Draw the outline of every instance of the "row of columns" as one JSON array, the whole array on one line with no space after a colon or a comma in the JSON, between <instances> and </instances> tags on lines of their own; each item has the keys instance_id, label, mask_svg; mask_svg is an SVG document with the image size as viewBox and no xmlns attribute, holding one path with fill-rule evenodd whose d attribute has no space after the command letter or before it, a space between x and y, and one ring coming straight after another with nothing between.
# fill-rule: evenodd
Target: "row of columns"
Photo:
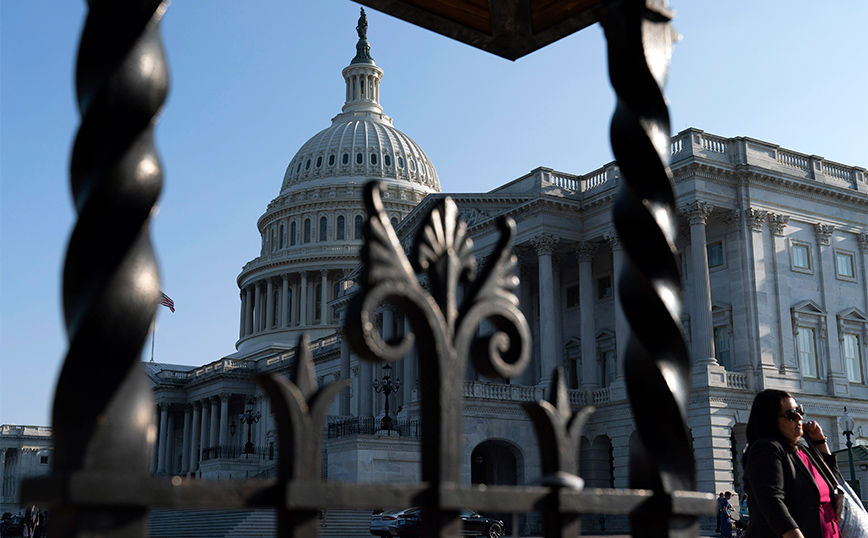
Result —
<instances>
[{"instance_id":1,"label":"row of columns","mask_svg":"<svg viewBox=\"0 0 868 538\"><path fill-rule=\"evenodd\" d=\"M157 420L158 428L157 443L151 457L151 472L155 474L185 474L194 472L198 469L204 449L230 446L230 427L229 403L232 395L224 392L218 396L203 399L184 406L181 449L180 454L175 453L177 432L175 423L176 413L172 412L173 405L166 403L159 403ZM267 427L267 412L262 414L264 421L254 425L257 432L256 444L261 447L264 436L260 436L260 429ZM242 445L242 424L237 424L239 439L235 444ZM180 455L180 469L176 466Z\"/></svg>"},{"instance_id":2,"label":"row of columns","mask_svg":"<svg viewBox=\"0 0 868 538\"><path fill-rule=\"evenodd\" d=\"M272 330L313 325L315 321L316 303L320 308L319 324L327 324L332 321L328 310L329 292L330 287L329 270L321 269L318 273L305 271L295 274L285 274L279 277L267 278L247 285L240 291L241 307L239 338ZM317 276L321 287L319 297L312 297ZM349 271L344 271L343 280Z\"/></svg>"}]
</instances>

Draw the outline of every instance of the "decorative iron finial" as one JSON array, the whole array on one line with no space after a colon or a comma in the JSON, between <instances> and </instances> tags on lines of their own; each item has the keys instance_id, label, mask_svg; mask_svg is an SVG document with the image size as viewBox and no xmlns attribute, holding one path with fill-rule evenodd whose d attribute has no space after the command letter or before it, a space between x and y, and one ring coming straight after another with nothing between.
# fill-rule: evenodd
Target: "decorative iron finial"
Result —
<instances>
[{"instance_id":1,"label":"decorative iron finial","mask_svg":"<svg viewBox=\"0 0 868 538\"><path fill-rule=\"evenodd\" d=\"M359 38L356 46L357 52L351 63L351 64L362 63L374 63L370 53L370 45L367 39L367 30L368 26L366 13L363 8L360 8L360 14L359 21L356 28Z\"/></svg>"}]
</instances>

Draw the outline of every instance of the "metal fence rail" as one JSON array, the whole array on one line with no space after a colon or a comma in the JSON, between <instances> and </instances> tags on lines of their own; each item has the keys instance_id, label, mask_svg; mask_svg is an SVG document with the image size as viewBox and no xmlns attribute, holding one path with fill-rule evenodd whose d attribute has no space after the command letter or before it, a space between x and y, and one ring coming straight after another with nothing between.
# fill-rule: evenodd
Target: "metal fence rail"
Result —
<instances>
[{"instance_id":1,"label":"metal fence rail","mask_svg":"<svg viewBox=\"0 0 868 538\"><path fill-rule=\"evenodd\" d=\"M422 537L461 535L461 508L506 512L540 512L546 538L572 538L578 534L580 514L631 514L634 536L696 536L696 516L714 513L713 497L693 491L695 476L684 419L689 369L678 319L681 294L672 255L671 237L677 228L667 164L669 125L662 90L673 39L664 1L616 0L605 2L610 75L619 99L612 126L612 141L625 183L615 210L616 228L631 261L620 275L619 296L632 327L625 372L641 442L631 450L631 489L582 490L577 471L582 426L592 408L572 411L561 374L555 373L548 400L525 404L535 424L543 458L541 483L534 486L465 486L461 482L462 389L468 359L487 377L518 376L529 361L530 336L516 299L511 222L502 220L500 245L479 274L465 228L452 201L444 199L429 215L408 259L379 203L379 186L369 183L364 197L367 209L361 288L348 313L346 333L358 355L373 361L396 361L416 344L420 366L422 481L416 484L364 484L325 482L320 475L323 433L330 403L347 381L317 387L306 337L300 342L291 378L260 377L274 408L279 440L278 479L211 483L149 476L148 453L154 438L151 393L138 359L161 292L149 235L149 219L161 188L161 171L151 132L167 92L168 78L158 27L168 3L160 0L93 1L81 37L76 82L82 119L73 154L70 179L78 218L68 249L64 274L64 310L70 346L56 390L54 409L55 456L52 476L23 483L22 500L52 508L52 536L99 537L143 536L146 512L154 508L277 508L279 536L317 537L320 508L372 509L383 506L422 506ZM400 344L387 345L375 331L376 310L383 300L403 311L413 329ZM497 329L493 335L477 338L477 329L484 320ZM431 294L419 285L415 273L428 273ZM652 418L640 407L649 400L661 411ZM466 284L464 298L458 304L455 291L459 282Z\"/></svg>"}]
</instances>

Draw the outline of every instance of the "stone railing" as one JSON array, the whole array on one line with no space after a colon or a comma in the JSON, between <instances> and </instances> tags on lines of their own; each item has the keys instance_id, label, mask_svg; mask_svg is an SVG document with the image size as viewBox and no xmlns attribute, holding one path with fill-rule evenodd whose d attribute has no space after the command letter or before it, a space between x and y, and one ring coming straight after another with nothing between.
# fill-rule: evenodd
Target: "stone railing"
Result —
<instances>
[{"instance_id":1,"label":"stone railing","mask_svg":"<svg viewBox=\"0 0 868 538\"><path fill-rule=\"evenodd\" d=\"M698 157L730 166L741 165L754 165L799 178L816 181L861 192L868 192L868 175L865 168L849 166L825 160L823 157L795 152L770 143L745 137L726 138L706 133L699 129L687 129L671 138L670 149L673 163L692 157Z\"/></svg>"},{"instance_id":2,"label":"stone railing","mask_svg":"<svg viewBox=\"0 0 868 538\"><path fill-rule=\"evenodd\" d=\"M20 425L5 424L0 426L0 434L7 435L34 435L38 434L43 435L52 433L52 428L48 426Z\"/></svg>"},{"instance_id":3,"label":"stone railing","mask_svg":"<svg viewBox=\"0 0 868 538\"><path fill-rule=\"evenodd\" d=\"M726 383L728 388L743 389L748 389L748 382L746 374L731 372L726 372Z\"/></svg>"},{"instance_id":4,"label":"stone railing","mask_svg":"<svg viewBox=\"0 0 868 538\"><path fill-rule=\"evenodd\" d=\"M464 386L463 394L465 398L469 398L493 400L522 402L533 401L544 399L544 390L542 387L496 383L477 381L465 381Z\"/></svg>"},{"instance_id":5,"label":"stone railing","mask_svg":"<svg viewBox=\"0 0 868 538\"><path fill-rule=\"evenodd\" d=\"M605 403L609 403L610 399L610 392L609 388L602 388L591 391L591 393L593 400L592 404L596 405Z\"/></svg>"}]
</instances>

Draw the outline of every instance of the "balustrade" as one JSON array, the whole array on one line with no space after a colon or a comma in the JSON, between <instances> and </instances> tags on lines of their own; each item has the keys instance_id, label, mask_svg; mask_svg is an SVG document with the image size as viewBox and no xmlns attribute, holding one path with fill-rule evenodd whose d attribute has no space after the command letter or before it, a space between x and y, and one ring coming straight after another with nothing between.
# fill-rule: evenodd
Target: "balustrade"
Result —
<instances>
[{"instance_id":1,"label":"balustrade","mask_svg":"<svg viewBox=\"0 0 868 538\"><path fill-rule=\"evenodd\" d=\"M740 389L748 389L747 375L746 374L731 372L727 372L726 377L727 387L731 388Z\"/></svg>"},{"instance_id":2,"label":"balustrade","mask_svg":"<svg viewBox=\"0 0 868 538\"><path fill-rule=\"evenodd\" d=\"M710 135L703 135L701 139L702 147L705 150L717 153L725 154L727 150L727 139Z\"/></svg>"},{"instance_id":3,"label":"balustrade","mask_svg":"<svg viewBox=\"0 0 868 538\"><path fill-rule=\"evenodd\" d=\"M777 153L777 161L781 164L791 167L810 172L811 170L810 162L808 157L783 150L779 150Z\"/></svg>"}]
</instances>

